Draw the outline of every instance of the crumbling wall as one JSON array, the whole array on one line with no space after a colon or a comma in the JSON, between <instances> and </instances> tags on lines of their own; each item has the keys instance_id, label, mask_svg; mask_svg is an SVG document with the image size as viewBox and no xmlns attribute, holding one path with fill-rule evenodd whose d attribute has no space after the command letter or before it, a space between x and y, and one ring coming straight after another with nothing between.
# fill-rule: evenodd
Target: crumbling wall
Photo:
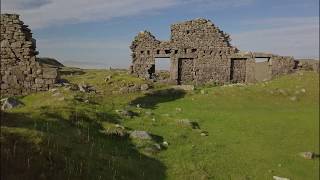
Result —
<instances>
[{"instance_id":1,"label":"crumbling wall","mask_svg":"<svg viewBox=\"0 0 320 180\"><path fill-rule=\"evenodd\" d=\"M153 57L154 52L159 45L160 43L150 32L144 31L145 32L140 32L135 38L130 47L133 52L131 56L132 56L132 61L131 72L136 74L137 76L145 78L150 78L150 76L149 72L152 71L152 65L154 65L155 64L154 59L154 55Z\"/></svg>"},{"instance_id":2,"label":"crumbling wall","mask_svg":"<svg viewBox=\"0 0 320 180\"><path fill-rule=\"evenodd\" d=\"M135 38L131 45L132 55L132 60L131 73L141 77L148 77L148 69L154 66L156 57L170 57L171 61L170 74L170 78L173 82L180 83L187 83L202 84L209 81L224 82L229 81L230 71L230 60L229 56L237 52L238 50L230 45L230 40L229 35L223 32L210 21L205 19L198 19L189 21L171 25L171 36L170 41L158 41L151 33L146 31L138 34Z\"/></svg>"},{"instance_id":3,"label":"crumbling wall","mask_svg":"<svg viewBox=\"0 0 320 180\"><path fill-rule=\"evenodd\" d=\"M293 57L287 56L273 56L271 60L271 71L272 77L274 77L287 74L292 73L294 72L296 67L296 63Z\"/></svg>"},{"instance_id":4,"label":"crumbling wall","mask_svg":"<svg viewBox=\"0 0 320 180\"><path fill-rule=\"evenodd\" d=\"M169 41L159 41L149 32L145 31L138 34L135 38L131 45L132 55L132 60L131 73L137 75L138 77L151 78L155 70L155 58L168 57L171 59L170 74L170 80L175 83L180 84L202 84L210 82L223 83L248 83L255 82L259 79L267 80L277 76L294 72L297 68L297 64L292 57L273 55L275 54L245 52L241 52L230 44L231 39L228 34L224 33L210 21L205 19L197 19L171 25L171 37ZM255 61L256 57L264 57L269 58L268 62L264 63L264 73L261 77L257 75L258 67Z\"/></svg>"},{"instance_id":5,"label":"crumbling wall","mask_svg":"<svg viewBox=\"0 0 320 180\"><path fill-rule=\"evenodd\" d=\"M1 96L22 95L28 94L32 92L47 90L52 87L56 80L58 76L57 69L53 68L44 68L36 61L36 57L37 53L35 40L32 38L32 34L30 29L19 19L19 15L13 14L1 14Z\"/></svg>"}]
</instances>

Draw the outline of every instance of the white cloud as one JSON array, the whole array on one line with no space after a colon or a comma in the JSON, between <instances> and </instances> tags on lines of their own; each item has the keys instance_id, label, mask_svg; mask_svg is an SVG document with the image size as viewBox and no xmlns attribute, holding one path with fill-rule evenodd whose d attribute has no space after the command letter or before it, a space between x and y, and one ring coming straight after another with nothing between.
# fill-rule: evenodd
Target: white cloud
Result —
<instances>
[{"instance_id":1,"label":"white cloud","mask_svg":"<svg viewBox=\"0 0 320 180\"><path fill-rule=\"evenodd\" d=\"M201 9L210 7L210 9L216 7L218 8L223 7L235 7L249 4L256 0L2 0L2 12L9 13L17 13L21 15L23 20L34 29L56 25L77 23L86 22L108 20L112 18L119 17L130 16L167 8L177 5L193 5L198 7L204 5Z\"/></svg>"},{"instance_id":2,"label":"white cloud","mask_svg":"<svg viewBox=\"0 0 320 180\"><path fill-rule=\"evenodd\" d=\"M171 6L175 4L175 1L169 0L97 0L45 0L46 3L35 3L40 1L32 0L3 0L3 7L2 11L10 13L17 13L21 14L23 19L34 29L37 28L46 27L52 25L68 24L72 23L87 22L101 20L107 20L115 17L128 16L138 14L145 11L149 11L163 8Z\"/></svg>"},{"instance_id":3,"label":"white cloud","mask_svg":"<svg viewBox=\"0 0 320 180\"><path fill-rule=\"evenodd\" d=\"M319 58L319 27L318 23L319 21L318 17L298 17L294 18L277 18L263 19L256 21L244 21L244 24L252 26L255 30L234 34L232 36L233 42L240 50L270 52L282 55L288 55L293 56L297 58Z\"/></svg>"}]
</instances>

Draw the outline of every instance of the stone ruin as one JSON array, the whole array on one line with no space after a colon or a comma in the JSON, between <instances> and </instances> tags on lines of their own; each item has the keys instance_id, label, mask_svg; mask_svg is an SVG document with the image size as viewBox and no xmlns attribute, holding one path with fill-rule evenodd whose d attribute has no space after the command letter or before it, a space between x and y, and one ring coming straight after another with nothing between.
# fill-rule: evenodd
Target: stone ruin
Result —
<instances>
[{"instance_id":1,"label":"stone ruin","mask_svg":"<svg viewBox=\"0 0 320 180\"><path fill-rule=\"evenodd\" d=\"M202 84L211 82L223 84L226 83L251 83L264 80L268 80L276 76L290 73L295 71L298 66L298 62L292 57L263 53L241 52L230 44L231 39L229 35L222 31L209 20L203 19L202 18L171 25L171 37L169 41L158 41L149 31L140 32L134 39L130 47L132 51L132 64L129 71L136 76L148 79L153 79L156 69L155 64L155 58L170 58L170 76L169 81L175 84Z\"/></svg>"},{"instance_id":2,"label":"stone ruin","mask_svg":"<svg viewBox=\"0 0 320 180\"><path fill-rule=\"evenodd\" d=\"M36 50L36 41L32 38L32 34L30 29L19 19L19 15L13 14L1 14L1 96L24 95L34 92L47 90L52 87L55 83L58 77L58 72L56 68L52 68L42 67L36 60L36 56L38 53Z\"/></svg>"}]
</instances>

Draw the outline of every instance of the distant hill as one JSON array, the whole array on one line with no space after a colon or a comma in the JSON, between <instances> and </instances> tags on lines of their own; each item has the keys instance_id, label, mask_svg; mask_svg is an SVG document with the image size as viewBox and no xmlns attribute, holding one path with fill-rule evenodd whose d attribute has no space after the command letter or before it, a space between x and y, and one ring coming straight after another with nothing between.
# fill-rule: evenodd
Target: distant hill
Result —
<instances>
[{"instance_id":1,"label":"distant hill","mask_svg":"<svg viewBox=\"0 0 320 180\"><path fill-rule=\"evenodd\" d=\"M64 67L64 65L57 60L53 58L45 57L40 57L36 59L40 64L44 66L55 67Z\"/></svg>"}]
</instances>

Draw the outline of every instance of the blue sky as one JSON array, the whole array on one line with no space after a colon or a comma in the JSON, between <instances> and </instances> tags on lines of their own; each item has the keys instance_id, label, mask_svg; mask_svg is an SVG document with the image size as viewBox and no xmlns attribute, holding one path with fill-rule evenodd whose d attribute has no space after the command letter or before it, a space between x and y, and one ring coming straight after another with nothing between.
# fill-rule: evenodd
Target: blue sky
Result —
<instances>
[{"instance_id":1,"label":"blue sky","mask_svg":"<svg viewBox=\"0 0 320 180\"><path fill-rule=\"evenodd\" d=\"M209 19L221 29L231 35L232 44L244 51L270 52L281 55L289 55L298 58L319 58L319 0L314 0L2 0L1 12L16 13L20 14L23 21L29 25L37 42L37 49L41 56L56 58L67 65L78 66L88 68L103 68L108 67L127 68L131 63L129 46L135 35L141 30L150 30L159 40L168 40L170 36L170 24L186 20L202 17Z\"/></svg>"}]
</instances>

